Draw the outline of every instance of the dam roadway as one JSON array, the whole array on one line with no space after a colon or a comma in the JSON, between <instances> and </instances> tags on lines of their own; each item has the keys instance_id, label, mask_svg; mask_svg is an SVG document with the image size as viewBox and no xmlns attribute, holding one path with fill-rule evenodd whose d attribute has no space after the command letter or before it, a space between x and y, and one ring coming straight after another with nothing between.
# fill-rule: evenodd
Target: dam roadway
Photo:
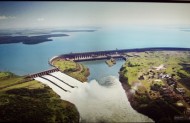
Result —
<instances>
[{"instance_id":1,"label":"dam roadway","mask_svg":"<svg viewBox=\"0 0 190 123\"><path fill-rule=\"evenodd\" d=\"M90 52L74 53L65 54L53 57L53 58L49 60L49 62L52 66L51 62L55 59L59 58L63 59L70 60L77 62L88 61L98 60L114 58L118 59L117 58L126 60L127 58L127 57L126 53L133 52L137 52L154 51L190 51L190 48L177 48L173 47L175 48L167 47L156 47L154 48L144 48L128 49L120 49L112 50L100 51Z\"/></svg>"}]
</instances>

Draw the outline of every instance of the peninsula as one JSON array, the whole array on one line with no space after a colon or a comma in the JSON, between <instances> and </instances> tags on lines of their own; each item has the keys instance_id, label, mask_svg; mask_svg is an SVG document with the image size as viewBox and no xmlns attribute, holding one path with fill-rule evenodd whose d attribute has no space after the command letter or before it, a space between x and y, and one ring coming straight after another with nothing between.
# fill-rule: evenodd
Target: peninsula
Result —
<instances>
[{"instance_id":1,"label":"peninsula","mask_svg":"<svg viewBox=\"0 0 190 123\"><path fill-rule=\"evenodd\" d=\"M70 35L64 34L47 34L47 35L31 36L0 36L0 44L5 44L16 43L31 44L38 44L44 42L51 41L53 40L49 38L53 37L57 37L68 36Z\"/></svg>"},{"instance_id":2,"label":"peninsula","mask_svg":"<svg viewBox=\"0 0 190 123\"><path fill-rule=\"evenodd\" d=\"M52 37L58 37L69 36L68 34L64 34L62 33L79 32L94 32L98 30L90 29L72 29L74 30L66 29L25 29L21 30L13 30L9 31L5 30L0 30L0 44L20 43L31 45L32 44L37 44L54 40L50 39ZM55 33L57 34L54 34Z\"/></svg>"}]
</instances>

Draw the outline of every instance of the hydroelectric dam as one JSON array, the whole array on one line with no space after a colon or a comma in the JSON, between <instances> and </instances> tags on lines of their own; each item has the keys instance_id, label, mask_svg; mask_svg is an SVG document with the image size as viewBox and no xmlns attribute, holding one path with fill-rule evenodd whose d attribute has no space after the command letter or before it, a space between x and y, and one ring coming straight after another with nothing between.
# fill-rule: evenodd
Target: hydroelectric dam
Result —
<instances>
[{"instance_id":1,"label":"hydroelectric dam","mask_svg":"<svg viewBox=\"0 0 190 123\"><path fill-rule=\"evenodd\" d=\"M52 69L32 74L27 77L34 79L38 81L43 83L53 89L53 91L59 95L61 99L68 101L74 104L77 108L80 114L81 119L85 121L92 122L96 122L100 120L110 122L155 122L146 116L139 113L134 110L131 106L126 96L125 90L123 88L118 78L114 77L108 77L103 81L101 81L101 84L95 80L90 81L89 83L85 82L83 83L69 76L62 72L57 68ZM77 53L73 53L65 54L58 56L52 58L49 62L51 66L52 61L57 58L61 58L67 60L76 61L74 62L87 61L100 60L104 59L117 58L127 60L128 57L136 57L135 52L156 51L190 51L190 48L143 48L139 49L134 49L118 50L91 52ZM128 52L134 52L133 56L129 56ZM107 86L107 82L112 83L111 85Z\"/></svg>"},{"instance_id":2,"label":"hydroelectric dam","mask_svg":"<svg viewBox=\"0 0 190 123\"><path fill-rule=\"evenodd\" d=\"M88 61L98 60L114 58L117 59L122 59L127 60L128 57L130 57L132 56L128 56L126 53L132 52L136 52L155 51L190 51L190 48L180 48L161 47L157 48L145 48L127 49L123 49L119 50L119 49L114 50L100 51L92 52L74 53L64 54L59 56L53 57L53 58L49 60L49 64L53 66L52 61L58 58L69 60L77 62ZM52 69L36 73L30 75L27 77L34 79L43 83L51 87L55 91L62 91L66 93L70 93L75 89L80 87L84 85L85 84L68 75L58 70L60 69L56 68L53 68L55 69Z\"/></svg>"}]
</instances>

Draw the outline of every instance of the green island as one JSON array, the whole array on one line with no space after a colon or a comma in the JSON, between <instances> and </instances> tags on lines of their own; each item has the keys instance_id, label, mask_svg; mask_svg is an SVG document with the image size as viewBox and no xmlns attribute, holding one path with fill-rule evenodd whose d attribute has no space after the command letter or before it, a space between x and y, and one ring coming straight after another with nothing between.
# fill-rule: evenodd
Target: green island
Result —
<instances>
[{"instance_id":1,"label":"green island","mask_svg":"<svg viewBox=\"0 0 190 123\"><path fill-rule=\"evenodd\" d=\"M111 67L116 64L116 60L114 58L110 58L110 59L105 61L106 64L110 67Z\"/></svg>"},{"instance_id":2,"label":"green island","mask_svg":"<svg viewBox=\"0 0 190 123\"><path fill-rule=\"evenodd\" d=\"M14 73L6 72L0 72L0 122L34 122L32 123L40 122L46 122L53 123L57 122L72 123L78 123L80 118L80 117L79 113L74 105L69 102L60 99L60 97L49 87L37 81L31 79L24 76L19 76L12 74ZM78 63L74 63L73 61L59 61L59 60L54 62L55 66L59 66L60 70L83 82L85 82L89 73L88 69L84 66Z\"/></svg>"},{"instance_id":3,"label":"green island","mask_svg":"<svg viewBox=\"0 0 190 123\"><path fill-rule=\"evenodd\" d=\"M145 52L131 52L126 54L128 58L124 65L120 68L120 80L124 89L125 89L127 95L132 107L139 112L148 116L157 122L168 122L185 121L189 119L190 113L190 51L147 51Z\"/></svg>"}]
</instances>

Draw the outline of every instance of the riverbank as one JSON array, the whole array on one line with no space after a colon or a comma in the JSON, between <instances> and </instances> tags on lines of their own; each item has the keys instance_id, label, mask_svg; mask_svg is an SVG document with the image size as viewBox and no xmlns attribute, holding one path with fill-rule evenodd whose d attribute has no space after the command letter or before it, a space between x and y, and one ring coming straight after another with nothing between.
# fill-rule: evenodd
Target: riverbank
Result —
<instances>
[{"instance_id":1,"label":"riverbank","mask_svg":"<svg viewBox=\"0 0 190 123\"><path fill-rule=\"evenodd\" d=\"M155 120L157 122L162 122L166 121L175 122L179 120L176 118L182 117L181 121L186 121L189 115L184 112L188 112L190 105L189 98L190 100L190 92L188 82L190 78L189 65L183 66L180 64L188 64L190 52L188 51L147 51L145 52L137 52L129 53L128 56L130 56L126 62L120 70L120 80L132 107L139 112L144 114ZM135 53L137 55L131 55Z\"/></svg>"},{"instance_id":2,"label":"riverbank","mask_svg":"<svg viewBox=\"0 0 190 123\"><path fill-rule=\"evenodd\" d=\"M37 81L32 80L32 81L25 78L26 77L17 76L12 73L6 72L0 72L0 117L0 122L45 122L49 123L62 122L69 122L78 123L79 121L79 114L75 106L69 102L60 99L60 97L49 87Z\"/></svg>"}]
</instances>

